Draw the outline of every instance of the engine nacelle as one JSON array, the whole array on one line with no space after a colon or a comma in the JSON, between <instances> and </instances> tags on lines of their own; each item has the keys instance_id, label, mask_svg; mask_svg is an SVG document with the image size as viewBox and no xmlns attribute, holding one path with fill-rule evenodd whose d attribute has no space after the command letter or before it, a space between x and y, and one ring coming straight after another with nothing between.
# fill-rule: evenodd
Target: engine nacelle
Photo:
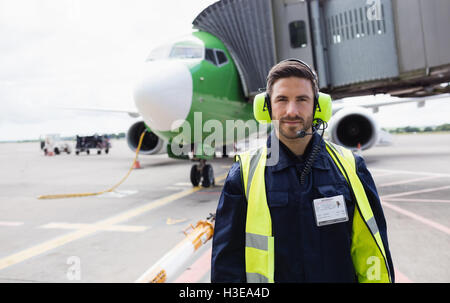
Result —
<instances>
[{"instance_id":1,"label":"engine nacelle","mask_svg":"<svg viewBox=\"0 0 450 303\"><path fill-rule=\"evenodd\" d=\"M362 150L369 149L378 142L378 140L380 129L371 111L365 108L359 107L345 107L333 115L329 123L329 132L332 142L351 149L356 149L359 143Z\"/></svg>"},{"instance_id":2,"label":"engine nacelle","mask_svg":"<svg viewBox=\"0 0 450 303\"><path fill-rule=\"evenodd\" d=\"M152 132L148 131L144 136L143 140L139 154L150 155L157 154L161 154L166 152L166 142L160 138ZM145 123L142 121L133 124L129 129L127 133L127 143L131 150L136 151L139 141L140 137L142 133L146 128Z\"/></svg>"}]
</instances>

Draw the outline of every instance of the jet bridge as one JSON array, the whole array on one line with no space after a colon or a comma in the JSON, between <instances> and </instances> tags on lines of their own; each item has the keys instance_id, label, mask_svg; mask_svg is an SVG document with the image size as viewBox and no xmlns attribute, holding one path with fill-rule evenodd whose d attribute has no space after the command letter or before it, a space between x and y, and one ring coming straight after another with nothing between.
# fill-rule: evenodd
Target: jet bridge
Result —
<instances>
[{"instance_id":1,"label":"jet bridge","mask_svg":"<svg viewBox=\"0 0 450 303\"><path fill-rule=\"evenodd\" d=\"M446 0L222 0L211 5L198 15L193 22L194 28L209 32L222 40L228 49L238 69L245 94L249 99L265 87L267 73L274 64L283 59L294 57L301 59L312 65L317 71L321 90L329 93L335 98L381 93L386 93L401 97L417 97L450 92L450 40L447 35L450 30L450 1Z\"/></svg>"}]
</instances>

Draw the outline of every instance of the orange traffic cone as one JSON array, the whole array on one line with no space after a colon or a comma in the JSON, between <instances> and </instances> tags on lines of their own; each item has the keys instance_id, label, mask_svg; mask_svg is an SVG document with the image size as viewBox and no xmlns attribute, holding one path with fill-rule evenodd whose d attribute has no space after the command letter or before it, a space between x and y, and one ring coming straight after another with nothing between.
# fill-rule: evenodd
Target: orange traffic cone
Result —
<instances>
[{"instance_id":1,"label":"orange traffic cone","mask_svg":"<svg viewBox=\"0 0 450 303\"><path fill-rule=\"evenodd\" d=\"M134 169L140 169L141 168L139 160L136 160L133 166Z\"/></svg>"},{"instance_id":2,"label":"orange traffic cone","mask_svg":"<svg viewBox=\"0 0 450 303\"><path fill-rule=\"evenodd\" d=\"M361 144L359 142L357 145L357 153L360 157L361 156L361 152L362 152L361 148Z\"/></svg>"}]
</instances>

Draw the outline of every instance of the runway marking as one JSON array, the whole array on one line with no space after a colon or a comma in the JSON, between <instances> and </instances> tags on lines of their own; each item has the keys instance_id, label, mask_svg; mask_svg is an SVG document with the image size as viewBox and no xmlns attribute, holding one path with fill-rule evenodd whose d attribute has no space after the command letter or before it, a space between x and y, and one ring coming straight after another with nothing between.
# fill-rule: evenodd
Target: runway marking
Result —
<instances>
[{"instance_id":1,"label":"runway marking","mask_svg":"<svg viewBox=\"0 0 450 303\"><path fill-rule=\"evenodd\" d=\"M386 199L390 199L390 198L402 196L415 194L432 192L434 191L438 191L448 189L450 188L450 186L445 186L441 187L431 188L421 190L404 192L400 193L385 195L379 198Z\"/></svg>"},{"instance_id":2,"label":"runway marking","mask_svg":"<svg viewBox=\"0 0 450 303\"><path fill-rule=\"evenodd\" d=\"M212 247L204 253L185 271L172 283L198 283L207 273L210 269L211 265Z\"/></svg>"},{"instance_id":3,"label":"runway marking","mask_svg":"<svg viewBox=\"0 0 450 303\"><path fill-rule=\"evenodd\" d=\"M97 232L97 230L91 229L82 229L44 242L0 259L0 270L19 263L53 249L74 241L93 234ZM104 220L94 223L94 224L102 226L115 225L152 210L159 207L164 206L172 202L196 192L202 189L202 187L196 187L176 193L175 193L148 203L140 207L135 208ZM227 174L223 174L215 179L218 181L225 179Z\"/></svg>"},{"instance_id":4,"label":"runway marking","mask_svg":"<svg viewBox=\"0 0 450 303\"><path fill-rule=\"evenodd\" d=\"M173 219L169 217L168 219L167 217L166 224L168 225L172 225L180 223L187 221L187 219L185 218L177 219Z\"/></svg>"},{"instance_id":5,"label":"runway marking","mask_svg":"<svg viewBox=\"0 0 450 303\"><path fill-rule=\"evenodd\" d=\"M110 225L88 224L84 224L62 223L50 223L39 227L41 228L52 229L68 229L81 230L104 231L108 231L131 232L143 232L149 228L145 226L121 225Z\"/></svg>"},{"instance_id":6,"label":"runway marking","mask_svg":"<svg viewBox=\"0 0 450 303\"><path fill-rule=\"evenodd\" d=\"M198 194L221 194L221 191L205 191L203 192L198 192Z\"/></svg>"},{"instance_id":7,"label":"runway marking","mask_svg":"<svg viewBox=\"0 0 450 303\"><path fill-rule=\"evenodd\" d=\"M103 194L96 196L99 198L122 198L131 195L135 194L139 191L135 190L123 190L119 191L115 190L115 191L103 193Z\"/></svg>"},{"instance_id":8,"label":"runway marking","mask_svg":"<svg viewBox=\"0 0 450 303\"><path fill-rule=\"evenodd\" d=\"M393 182L380 184L377 184L377 187L385 187L390 186L399 185L416 182L427 180L435 179L438 178L442 178L439 176L426 176L428 177L424 177L412 179L400 181Z\"/></svg>"},{"instance_id":9,"label":"runway marking","mask_svg":"<svg viewBox=\"0 0 450 303\"><path fill-rule=\"evenodd\" d=\"M24 222L20 222L8 221L0 221L0 226L4 226L11 227L20 226L24 224Z\"/></svg>"},{"instance_id":10,"label":"runway marking","mask_svg":"<svg viewBox=\"0 0 450 303\"><path fill-rule=\"evenodd\" d=\"M395 277L395 283L415 283L411 280L406 276L395 268L394 267Z\"/></svg>"},{"instance_id":11,"label":"runway marking","mask_svg":"<svg viewBox=\"0 0 450 303\"><path fill-rule=\"evenodd\" d=\"M382 169L378 168L370 168L368 169L372 172L378 172L376 171L389 173L396 174L403 174L422 175L432 176L445 177L450 177L450 174L441 173L425 172L410 171L398 170ZM376 174L373 175L377 176Z\"/></svg>"},{"instance_id":12,"label":"runway marking","mask_svg":"<svg viewBox=\"0 0 450 303\"><path fill-rule=\"evenodd\" d=\"M176 189L176 191L180 190L180 187L172 186L168 186L163 189L175 191Z\"/></svg>"},{"instance_id":13,"label":"runway marking","mask_svg":"<svg viewBox=\"0 0 450 303\"><path fill-rule=\"evenodd\" d=\"M421 199L403 198L384 198L384 201L393 202L410 202L435 203L450 203L450 200L434 199Z\"/></svg>"},{"instance_id":14,"label":"runway marking","mask_svg":"<svg viewBox=\"0 0 450 303\"><path fill-rule=\"evenodd\" d=\"M387 173L382 173L376 174L378 173L374 173L371 175L375 178L387 176L394 175L398 173L392 172L385 172ZM370 169L371 172L375 171L377 169Z\"/></svg>"},{"instance_id":15,"label":"runway marking","mask_svg":"<svg viewBox=\"0 0 450 303\"><path fill-rule=\"evenodd\" d=\"M386 203L384 199L382 201L382 205L401 214L402 214L411 218L427 225L433 228L441 231L449 235L450 235L450 228L425 218L410 211L405 210L397 206L391 204L387 202Z\"/></svg>"},{"instance_id":16,"label":"runway marking","mask_svg":"<svg viewBox=\"0 0 450 303\"><path fill-rule=\"evenodd\" d=\"M179 182L172 185L177 186L184 186L182 187L190 186L188 187L192 186L192 184L188 182Z\"/></svg>"}]
</instances>

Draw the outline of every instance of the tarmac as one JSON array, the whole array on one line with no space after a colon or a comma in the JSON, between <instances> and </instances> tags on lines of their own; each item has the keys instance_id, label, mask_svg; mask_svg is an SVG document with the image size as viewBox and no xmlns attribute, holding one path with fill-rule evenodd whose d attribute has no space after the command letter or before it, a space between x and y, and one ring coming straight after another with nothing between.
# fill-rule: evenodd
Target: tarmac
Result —
<instances>
[{"instance_id":1,"label":"tarmac","mask_svg":"<svg viewBox=\"0 0 450 303\"><path fill-rule=\"evenodd\" d=\"M132 163L134 156L124 140L114 140L109 154L64 154L48 157L39 149L39 143L0 143L0 283L31 282L87 283L96 282L134 282L164 255L185 238L184 229L215 212L225 177L233 160L228 158L211 160L216 178L216 187L195 189L189 182L190 161L170 159L166 154L139 157L142 169L134 169L127 180L115 192L89 197L46 200L37 199L39 195L52 194L98 192L112 187L126 174ZM377 147L361 153L377 185L387 222L389 243L398 282L450 282L450 133L428 134L394 135L392 146ZM210 282L210 240L174 275L167 282Z\"/></svg>"}]
</instances>

